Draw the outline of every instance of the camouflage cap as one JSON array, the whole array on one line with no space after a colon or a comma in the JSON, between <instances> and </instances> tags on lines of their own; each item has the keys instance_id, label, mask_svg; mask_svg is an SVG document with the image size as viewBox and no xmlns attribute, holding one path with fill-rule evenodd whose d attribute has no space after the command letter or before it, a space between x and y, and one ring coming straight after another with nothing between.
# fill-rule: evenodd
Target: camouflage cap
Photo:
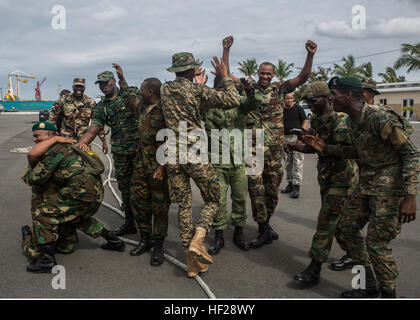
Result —
<instances>
[{"instance_id":1,"label":"camouflage cap","mask_svg":"<svg viewBox=\"0 0 420 320\"><path fill-rule=\"evenodd\" d=\"M57 129L53 123L47 121L43 122L40 121L40 122L35 123L32 127L32 131L39 130L43 130L52 131L56 132L57 130Z\"/></svg>"},{"instance_id":2,"label":"camouflage cap","mask_svg":"<svg viewBox=\"0 0 420 320\"><path fill-rule=\"evenodd\" d=\"M85 79L83 78L74 78L73 85L80 85L85 86Z\"/></svg>"},{"instance_id":3,"label":"camouflage cap","mask_svg":"<svg viewBox=\"0 0 420 320\"><path fill-rule=\"evenodd\" d=\"M356 88L363 88L362 82L361 82L359 78L351 76L347 76L341 77L336 76L331 79L328 84L329 89L335 89Z\"/></svg>"},{"instance_id":4,"label":"camouflage cap","mask_svg":"<svg viewBox=\"0 0 420 320\"><path fill-rule=\"evenodd\" d=\"M376 85L376 81L369 79L364 79L366 80L362 80L363 87L364 89L368 89L372 90L375 94L375 95L379 95L380 93L381 92L377 91Z\"/></svg>"},{"instance_id":5,"label":"camouflage cap","mask_svg":"<svg viewBox=\"0 0 420 320\"><path fill-rule=\"evenodd\" d=\"M303 99L311 99L315 97L322 96L328 96L330 92L328 87L326 83L318 81L319 82L314 82L309 85L304 91L303 95L302 96Z\"/></svg>"},{"instance_id":6,"label":"camouflage cap","mask_svg":"<svg viewBox=\"0 0 420 320\"><path fill-rule=\"evenodd\" d=\"M95 83L95 84L99 82L106 82L110 80L111 79L115 79L113 72L109 71L105 71L101 73L97 76L98 78L98 79Z\"/></svg>"},{"instance_id":7,"label":"camouflage cap","mask_svg":"<svg viewBox=\"0 0 420 320\"><path fill-rule=\"evenodd\" d=\"M194 58L192 54L193 53L183 52L179 52L181 53L177 53L172 56L172 66L168 68L167 67L167 71L172 72L180 72L185 71L190 69L194 69L201 66L203 62L197 63L197 62Z\"/></svg>"}]
</instances>

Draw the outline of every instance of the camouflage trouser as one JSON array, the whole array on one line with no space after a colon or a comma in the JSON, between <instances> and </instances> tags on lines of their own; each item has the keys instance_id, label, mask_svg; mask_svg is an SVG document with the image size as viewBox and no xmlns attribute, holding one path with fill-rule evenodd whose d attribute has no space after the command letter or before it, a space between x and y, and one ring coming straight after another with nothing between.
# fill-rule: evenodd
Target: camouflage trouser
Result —
<instances>
[{"instance_id":1,"label":"camouflage trouser","mask_svg":"<svg viewBox=\"0 0 420 320\"><path fill-rule=\"evenodd\" d=\"M302 183L303 169L304 154L296 151L288 153L284 153L284 158L286 173L286 178L288 182L293 185L297 185L301 186ZM296 135L285 135L285 143L296 144L298 140Z\"/></svg>"},{"instance_id":2,"label":"camouflage trouser","mask_svg":"<svg viewBox=\"0 0 420 320\"><path fill-rule=\"evenodd\" d=\"M114 165L115 169L115 176L117 181L118 187L120 191L122 196L123 210L126 215L126 219L133 220L133 215L131 210L130 201L130 184L131 178L135 164L135 159L136 153L131 154L123 155L113 154Z\"/></svg>"},{"instance_id":3,"label":"camouflage trouser","mask_svg":"<svg viewBox=\"0 0 420 320\"><path fill-rule=\"evenodd\" d=\"M246 221L246 201L247 179L245 172L245 165L232 165L227 168L218 166L214 166L216 174L219 180L220 188L220 207L213 221L213 228L217 230L224 230L227 226L227 196L229 185L231 189L232 209L232 222L234 226L243 227Z\"/></svg>"},{"instance_id":4,"label":"camouflage trouser","mask_svg":"<svg viewBox=\"0 0 420 320\"><path fill-rule=\"evenodd\" d=\"M266 222L267 216L271 216L273 215L278 202L278 189L282 179L283 174L282 167L282 153L283 145L264 146L264 169L262 174L258 175L248 175L248 189L251 201L253 216L254 220L259 223Z\"/></svg>"},{"instance_id":5,"label":"camouflage trouser","mask_svg":"<svg viewBox=\"0 0 420 320\"><path fill-rule=\"evenodd\" d=\"M134 217L140 230L147 233L152 234L152 239L161 239L166 237L168 228L168 214L170 203L167 177L161 181L153 178L154 172L146 169L141 155L136 162L131 181L131 194L130 203ZM153 217L153 229L152 226L152 215Z\"/></svg>"},{"instance_id":6,"label":"camouflage trouser","mask_svg":"<svg viewBox=\"0 0 420 320\"><path fill-rule=\"evenodd\" d=\"M32 236L23 243L23 249L26 254L35 259L39 259L39 250L38 245L46 244L54 242L58 251L69 253L75 250L78 241L75 229L79 229L86 234L94 238L99 237L104 225L100 222L92 217L98 210L101 204L103 197L103 188L100 179L91 178L78 181L73 185L63 188L57 193L50 196L32 210Z\"/></svg>"},{"instance_id":7,"label":"camouflage trouser","mask_svg":"<svg viewBox=\"0 0 420 320\"><path fill-rule=\"evenodd\" d=\"M326 192L321 195L321 208L318 217L317 229L312 241L312 245L308 255L317 262L324 263L327 259L331 249L334 237L334 235L340 247L343 251L347 252L343 234L341 230L337 226L341 216L343 208L349 196L330 195Z\"/></svg>"},{"instance_id":8,"label":"camouflage trouser","mask_svg":"<svg viewBox=\"0 0 420 320\"><path fill-rule=\"evenodd\" d=\"M380 287L395 288L398 274L390 243L401 232L401 225L398 221L399 206L402 198L391 195L368 195L362 194L358 191L355 191L350 198L343 211L343 215L338 226L342 230L348 251L352 259L359 265L368 266L370 260ZM368 226L366 240L362 236L361 231L368 222Z\"/></svg>"},{"instance_id":9,"label":"camouflage trouser","mask_svg":"<svg viewBox=\"0 0 420 320\"><path fill-rule=\"evenodd\" d=\"M201 211L199 220L196 226L206 229L207 233L209 232L215 216L219 208L220 188L215 172L211 164L174 164L176 165L167 164L166 169L167 169L171 202L179 204L178 217L182 243L183 248L188 248L194 236L195 232L192 221L192 195L190 181L191 177L200 190L204 201L204 205Z\"/></svg>"}]
</instances>

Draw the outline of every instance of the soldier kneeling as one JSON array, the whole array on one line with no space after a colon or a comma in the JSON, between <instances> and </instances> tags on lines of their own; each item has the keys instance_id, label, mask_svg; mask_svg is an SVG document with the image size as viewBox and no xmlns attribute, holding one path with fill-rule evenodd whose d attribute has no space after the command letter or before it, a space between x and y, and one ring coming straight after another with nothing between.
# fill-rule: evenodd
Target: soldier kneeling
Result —
<instances>
[{"instance_id":1,"label":"soldier kneeling","mask_svg":"<svg viewBox=\"0 0 420 320\"><path fill-rule=\"evenodd\" d=\"M104 193L102 182L100 174L105 170L103 164L94 152L86 153L71 143L76 142L56 135L56 128L51 122L38 122L32 128L35 145L28 153L29 166L22 178L24 182L32 187L32 199L31 206L33 229L28 226L22 227L23 249L33 262L26 267L28 272L50 272L56 263L55 252L68 253L73 253L78 242L76 228L93 238L101 236L107 240L101 247L107 250L124 251L125 245L120 239L104 228L104 225L93 217L100 207Z\"/></svg>"}]
</instances>

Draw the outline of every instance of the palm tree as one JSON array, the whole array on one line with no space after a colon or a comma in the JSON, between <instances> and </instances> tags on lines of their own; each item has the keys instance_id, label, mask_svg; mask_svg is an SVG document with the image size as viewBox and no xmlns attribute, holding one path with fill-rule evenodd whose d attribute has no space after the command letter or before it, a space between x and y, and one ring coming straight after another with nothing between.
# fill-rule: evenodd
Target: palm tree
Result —
<instances>
[{"instance_id":1,"label":"palm tree","mask_svg":"<svg viewBox=\"0 0 420 320\"><path fill-rule=\"evenodd\" d=\"M258 66L255 58L251 58L253 59L248 59L245 61L239 62L240 68L237 69L246 76L251 79L253 75L255 75L257 74Z\"/></svg>"},{"instance_id":2,"label":"palm tree","mask_svg":"<svg viewBox=\"0 0 420 320\"><path fill-rule=\"evenodd\" d=\"M365 63L360 66L361 70L361 75L363 79L373 79L373 71L371 62L366 62L368 63Z\"/></svg>"},{"instance_id":3,"label":"palm tree","mask_svg":"<svg viewBox=\"0 0 420 320\"><path fill-rule=\"evenodd\" d=\"M407 73L420 69L420 42L414 45L408 44L402 44L402 49L401 49L404 54L395 62L394 67L396 69L398 69L402 67L407 67Z\"/></svg>"},{"instance_id":4,"label":"palm tree","mask_svg":"<svg viewBox=\"0 0 420 320\"><path fill-rule=\"evenodd\" d=\"M343 60L344 64L341 66L337 64L334 64L334 74L341 77L343 76L347 76L362 77L362 69L360 66L356 66L354 56L350 55L346 58L345 56L342 60Z\"/></svg>"},{"instance_id":5,"label":"palm tree","mask_svg":"<svg viewBox=\"0 0 420 320\"><path fill-rule=\"evenodd\" d=\"M278 62L277 66L275 66L275 74L278 79L283 82L284 79L288 78L289 75L292 74L293 70L291 70L294 66L294 64L293 63L287 64L287 62L279 59Z\"/></svg>"},{"instance_id":6,"label":"palm tree","mask_svg":"<svg viewBox=\"0 0 420 320\"><path fill-rule=\"evenodd\" d=\"M325 68L318 66L316 71L312 71L309 80L310 82L319 81L328 82L332 75L332 69L330 68Z\"/></svg>"},{"instance_id":7,"label":"palm tree","mask_svg":"<svg viewBox=\"0 0 420 320\"><path fill-rule=\"evenodd\" d=\"M407 81L406 80L405 76L397 76L395 69L391 67L386 67L386 72L384 73L379 73L378 76L382 78L385 83L403 82Z\"/></svg>"}]
</instances>

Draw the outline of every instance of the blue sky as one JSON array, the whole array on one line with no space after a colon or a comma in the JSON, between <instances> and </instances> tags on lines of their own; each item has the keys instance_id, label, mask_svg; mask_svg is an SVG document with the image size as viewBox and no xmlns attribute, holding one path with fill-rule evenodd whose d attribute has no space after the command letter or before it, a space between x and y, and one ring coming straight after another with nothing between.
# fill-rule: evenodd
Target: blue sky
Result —
<instances>
[{"instance_id":1,"label":"blue sky","mask_svg":"<svg viewBox=\"0 0 420 320\"><path fill-rule=\"evenodd\" d=\"M233 35L235 39L231 52L231 70L238 76L238 62L250 58L256 58L258 62L269 61L276 63L278 59L283 59L297 67L303 66L306 54L304 47L306 40L310 39L318 43L318 51L314 59L315 64L337 60L350 54L361 56L400 48L401 43L415 43L420 41L420 0L316 1L301 0L295 1L216 0L210 1L190 0L92 1L17 1L1 0L0 5L0 32L2 43L0 50L0 87L7 88L7 73L17 70L36 76L38 80L48 77L42 88L43 98L56 99L58 87L71 89L73 77L84 77L87 81L87 94L96 97L100 92L94 82L98 73L105 70L111 70L111 63L116 62L121 65L130 84L139 85L144 78L157 77L163 81L173 79L173 75L165 70L171 63L172 54L179 51L189 51L204 62L206 69L210 72L212 55L221 55L221 41L225 35ZM357 60L357 65L371 60L375 76L393 64L401 53L394 52L387 54ZM350 25L353 18L352 7L361 4L366 10L366 30L353 30ZM66 10L66 30L54 30L51 26L53 15L51 11L55 5L62 5ZM21 98L34 98L35 81L21 85ZM402 68L398 74L406 76L408 80L420 80L420 72L406 74Z\"/></svg>"}]
</instances>

